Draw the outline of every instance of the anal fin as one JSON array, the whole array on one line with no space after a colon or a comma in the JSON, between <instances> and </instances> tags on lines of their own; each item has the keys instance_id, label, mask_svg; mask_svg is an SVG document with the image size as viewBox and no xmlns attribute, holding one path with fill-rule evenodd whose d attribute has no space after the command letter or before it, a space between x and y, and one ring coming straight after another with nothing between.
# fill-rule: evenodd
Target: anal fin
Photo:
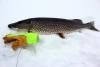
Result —
<instances>
[{"instance_id":1,"label":"anal fin","mask_svg":"<svg viewBox=\"0 0 100 67\"><path fill-rule=\"evenodd\" d=\"M57 35L58 35L62 38L64 39L65 37L63 33L57 33Z\"/></svg>"}]
</instances>

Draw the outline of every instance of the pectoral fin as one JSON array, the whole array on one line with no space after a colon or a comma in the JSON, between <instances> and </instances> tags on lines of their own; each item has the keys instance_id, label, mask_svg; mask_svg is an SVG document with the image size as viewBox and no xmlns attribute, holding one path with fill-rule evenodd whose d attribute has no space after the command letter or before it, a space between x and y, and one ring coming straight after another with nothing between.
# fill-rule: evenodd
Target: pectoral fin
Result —
<instances>
[{"instance_id":1,"label":"pectoral fin","mask_svg":"<svg viewBox=\"0 0 100 67\"><path fill-rule=\"evenodd\" d=\"M58 33L56 34L60 36L59 37L63 38L64 40L65 37L63 33Z\"/></svg>"},{"instance_id":2,"label":"pectoral fin","mask_svg":"<svg viewBox=\"0 0 100 67\"><path fill-rule=\"evenodd\" d=\"M29 33L32 31L28 30L28 34Z\"/></svg>"},{"instance_id":3,"label":"pectoral fin","mask_svg":"<svg viewBox=\"0 0 100 67\"><path fill-rule=\"evenodd\" d=\"M28 30L28 33L32 32L30 27Z\"/></svg>"}]
</instances>

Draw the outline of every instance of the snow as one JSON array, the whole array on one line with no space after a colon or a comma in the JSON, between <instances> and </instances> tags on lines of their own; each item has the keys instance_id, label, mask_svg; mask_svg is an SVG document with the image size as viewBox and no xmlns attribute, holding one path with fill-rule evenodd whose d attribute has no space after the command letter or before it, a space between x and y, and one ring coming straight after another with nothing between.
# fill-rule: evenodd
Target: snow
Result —
<instances>
[{"instance_id":1,"label":"snow","mask_svg":"<svg viewBox=\"0 0 100 67\"><path fill-rule=\"evenodd\" d=\"M17 57L20 50L20 47L17 51L13 51L10 46L6 46L6 48L2 38L3 37L7 34L10 33L15 33L15 31L9 30L7 26L8 24L24 19L33 17L55 17L71 19L75 18L79 18L81 19L86 23L90 21L95 21L95 24L96 28L100 30L100 13L99 15L100 9L100 0L0 0L0 40L0 67L16 67ZM36 45L31 47L27 47L27 49L22 49L18 59L18 67L58 67L100 67L100 32L97 32L89 30L83 30L80 32L75 32L67 35L66 33L66 39L62 39L57 36L56 34L48 35L40 35L40 42Z\"/></svg>"}]
</instances>

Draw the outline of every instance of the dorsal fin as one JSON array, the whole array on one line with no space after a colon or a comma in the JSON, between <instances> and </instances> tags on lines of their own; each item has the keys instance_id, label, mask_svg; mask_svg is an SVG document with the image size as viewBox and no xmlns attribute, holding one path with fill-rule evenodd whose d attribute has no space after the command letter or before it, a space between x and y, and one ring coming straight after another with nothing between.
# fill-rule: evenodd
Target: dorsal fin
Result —
<instances>
[{"instance_id":1,"label":"dorsal fin","mask_svg":"<svg viewBox=\"0 0 100 67\"><path fill-rule=\"evenodd\" d=\"M83 24L82 20L78 19L73 19L73 21L79 24Z\"/></svg>"}]
</instances>

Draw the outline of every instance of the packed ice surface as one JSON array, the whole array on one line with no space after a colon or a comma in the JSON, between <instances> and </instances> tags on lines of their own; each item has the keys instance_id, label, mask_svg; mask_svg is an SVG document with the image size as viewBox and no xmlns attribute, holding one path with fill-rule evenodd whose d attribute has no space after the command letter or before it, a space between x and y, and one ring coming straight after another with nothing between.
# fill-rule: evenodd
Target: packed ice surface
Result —
<instances>
[{"instance_id":1,"label":"packed ice surface","mask_svg":"<svg viewBox=\"0 0 100 67\"><path fill-rule=\"evenodd\" d=\"M16 33L8 28L7 26L10 22L11 23L24 19L32 17L55 17L72 19L75 18L79 18L81 19L86 23L90 21L95 21L95 25L100 31L100 13L99 15L100 9L100 0L15 0L0 0L0 67L16 67L18 52L19 54L20 49L16 50L18 51L13 51L10 46L5 46L5 43L4 45L2 37L9 33ZM40 35L40 41L36 46L32 47L27 47L26 49L22 49L18 59L18 67L58 67L100 67L100 32L97 32L85 29L80 32L76 32L69 34L65 34L66 38L67 39L62 39L57 36L56 34L48 35Z\"/></svg>"}]
</instances>

